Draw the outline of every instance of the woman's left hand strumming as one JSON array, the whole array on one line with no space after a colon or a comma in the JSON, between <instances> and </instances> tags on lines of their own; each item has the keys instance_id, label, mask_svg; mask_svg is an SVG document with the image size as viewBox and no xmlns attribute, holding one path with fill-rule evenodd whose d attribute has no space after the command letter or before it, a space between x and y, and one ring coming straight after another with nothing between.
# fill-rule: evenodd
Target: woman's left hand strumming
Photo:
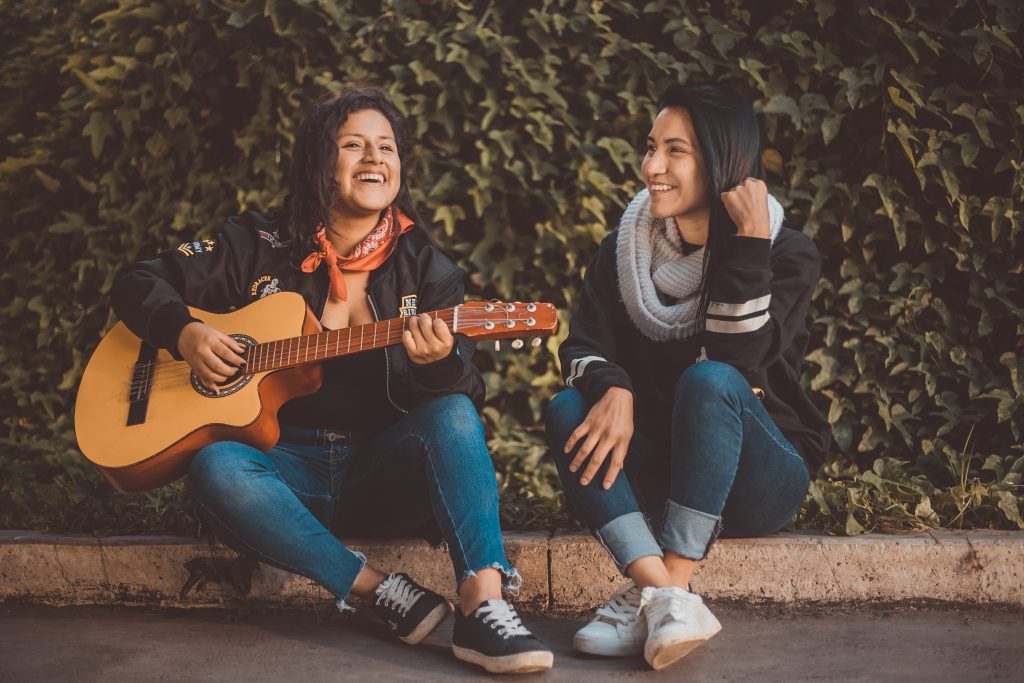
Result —
<instances>
[{"instance_id":1,"label":"woman's left hand strumming","mask_svg":"<svg viewBox=\"0 0 1024 683\"><path fill-rule=\"evenodd\" d=\"M768 205L768 193L766 185L763 181L749 177L730 190L721 194L721 199L728 214L737 228L737 235L749 237L770 238L770 223Z\"/></svg>"},{"instance_id":2,"label":"woman's left hand strumming","mask_svg":"<svg viewBox=\"0 0 1024 683\"><path fill-rule=\"evenodd\" d=\"M454 337L445 322L438 318L431 318L427 313L407 318L407 329L403 332L402 341L410 359L414 364L425 365L445 358L450 354L454 344Z\"/></svg>"}]
</instances>

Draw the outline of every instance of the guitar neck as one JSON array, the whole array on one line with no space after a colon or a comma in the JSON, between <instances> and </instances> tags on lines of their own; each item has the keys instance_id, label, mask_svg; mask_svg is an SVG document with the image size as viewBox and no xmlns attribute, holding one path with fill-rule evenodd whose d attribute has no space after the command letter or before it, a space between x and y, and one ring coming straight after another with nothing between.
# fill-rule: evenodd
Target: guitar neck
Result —
<instances>
[{"instance_id":1,"label":"guitar neck","mask_svg":"<svg viewBox=\"0 0 1024 683\"><path fill-rule=\"evenodd\" d=\"M326 360L351 354L380 348L401 343L402 334L407 328L408 318L403 317L335 330L255 344L246 349L243 355L246 361L246 374L252 374ZM449 308L427 313L431 318L441 318L453 332L457 331L457 308Z\"/></svg>"}]
</instances>

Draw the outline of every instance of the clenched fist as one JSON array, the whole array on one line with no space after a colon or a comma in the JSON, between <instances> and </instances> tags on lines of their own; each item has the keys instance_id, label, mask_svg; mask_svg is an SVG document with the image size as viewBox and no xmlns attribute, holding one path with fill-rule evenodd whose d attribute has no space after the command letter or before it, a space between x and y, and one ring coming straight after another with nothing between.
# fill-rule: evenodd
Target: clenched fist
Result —
<instances>
[{"instance_id":1,"label":"clenched fist","mask_svg":"<svg viewBox=\"0 0 1024 683\"><path fill-rule=\"evenodd\" d=\"M721 199L729 216L737 227L737 235L749 237L770 238L770 221L768 207L768 193L764 181L749 177L730 190L721 194Z\"/></svg>"}]
</instances>

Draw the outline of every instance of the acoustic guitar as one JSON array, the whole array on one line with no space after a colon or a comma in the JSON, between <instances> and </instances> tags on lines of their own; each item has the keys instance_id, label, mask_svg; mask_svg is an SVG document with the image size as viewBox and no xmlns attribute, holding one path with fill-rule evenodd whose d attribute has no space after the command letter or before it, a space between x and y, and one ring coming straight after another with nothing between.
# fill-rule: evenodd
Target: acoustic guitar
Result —
<instances>
[{"instance_id":1,"label":"acoustic guitar","mask_svg":"<svg viewBox=\"0 0 1024 683\"><path fill-rule=\"evenodd\" d=\"M119 322L104 336L86 366L76 399L75 430L80 450L119 491L140 491L164 485L186 474L192 455L211 442L226 440L240 441L266 451L279 440L278 410L287 400L316 392L321 387L323 360L401 343L407 319L399 318L325 332L298 293L285 292L266 297L234 312L219 315L192 308L193 315L244 345L245 367L212 391L187 364L145 343ZM519 348L524 337L532 338L535 345L558 328L556 307L548 303L469 302L427 314L445 321L452 331L476 340L514 338L513 346Z\"/></svg>"}]
</instances>

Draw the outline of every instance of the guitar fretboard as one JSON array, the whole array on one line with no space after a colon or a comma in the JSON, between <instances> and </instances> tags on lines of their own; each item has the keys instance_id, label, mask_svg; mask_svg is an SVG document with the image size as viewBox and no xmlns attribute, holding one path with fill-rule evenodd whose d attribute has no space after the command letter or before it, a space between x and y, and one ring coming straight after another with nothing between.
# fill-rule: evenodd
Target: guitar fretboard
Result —
<instances>
[{"instance_id":1,"label":"guitar fretboard","mask_svg":"<svg viewBox=\"0 0 1024 683\"><path fill-rule=\"evenodd\" d=\"M379 348L400 343L403 333L407 328L408 318L396 318L357 326L257 344L247 348L243 355L246 361L245 374L252 374L284 368ZM440 318L454 331L455 308L449 308L428 313L433 318Z\"/></svg>"}]
</instances>

